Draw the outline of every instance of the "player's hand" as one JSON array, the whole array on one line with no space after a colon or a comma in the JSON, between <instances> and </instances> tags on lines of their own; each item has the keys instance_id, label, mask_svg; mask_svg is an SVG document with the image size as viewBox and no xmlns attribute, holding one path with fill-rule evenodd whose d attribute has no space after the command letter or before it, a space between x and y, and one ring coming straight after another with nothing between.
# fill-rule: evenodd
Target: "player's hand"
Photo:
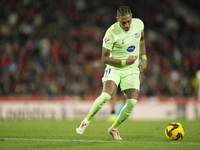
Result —
<instances>
[{"instance_id":1,"label":"player's hand","mask_svg":"<svg viewBox=\"0 0 200 150\"><path fill-rule=\"evenodd\" d=\"M140 73L144 72L146 70L147 66L147 61L148 60L145 59L141 60L141 61L138 66L139 69L140 67Z\"/></svg>"},{"instance_id":2,"label":"player's hand","mask_svg":"<svg viewBox=\"0 0 200 150\"><path fill-rule=\"evenodd\" d=\"M139 56L134 56L133 55L129 56L126 60L126 65L130 65L134 63L138 57Z\"/></svg>"}]
</instances>

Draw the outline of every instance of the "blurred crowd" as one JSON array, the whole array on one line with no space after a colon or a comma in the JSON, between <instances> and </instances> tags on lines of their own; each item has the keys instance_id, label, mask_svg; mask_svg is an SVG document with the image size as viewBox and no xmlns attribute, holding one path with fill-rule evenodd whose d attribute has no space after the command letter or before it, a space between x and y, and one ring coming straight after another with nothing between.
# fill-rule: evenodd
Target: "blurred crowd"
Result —
<instances>
[{"instance_id":1,"label":"blurred crowd","mask_svg":"<svg viewBox=\"0 0 200 150\"><path fill-rule=\"evenodd\" d=\"M196 96L196 91L197 83L195 79L195 73L200 67L200 23L188 22L186 17L178 13L177 9L171 0L136 0L132 1L128 0L99 0L95 1L87 0L25 0L0 0L0 95L46 95L50 96L57 95L77 95L81 96L88 95L97 95L101 92L102 86L101 80L104 70L99 61L101 57L102 39L107 28L111 25L116 22L116 10L121 5L128 5L131 9L134 17L139 18L145 23L145 34L148 63L148 68L142 76L141 89L141 95L154 96ZM199 15L199 12L194 12Z\"/></svg>"}]
</instances>

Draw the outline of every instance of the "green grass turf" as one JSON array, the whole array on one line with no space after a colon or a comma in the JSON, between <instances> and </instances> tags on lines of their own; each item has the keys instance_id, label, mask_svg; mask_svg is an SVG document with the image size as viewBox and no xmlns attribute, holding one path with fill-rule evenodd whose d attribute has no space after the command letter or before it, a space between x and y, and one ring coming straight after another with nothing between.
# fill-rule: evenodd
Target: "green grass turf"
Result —
<instances>
[{"instance_id":1,"label":"green grass turf","mask_svg":"<svg viewBox=\"0 0 200 150\"><path fill-rule=\"evenodd\" d=\"M170 141L166 139L164 132L165 128L169 123L174 121L127 121L122 124L119 129L120 135L123 139L123 141L114 141L110 135L107 132L110 123L103 121L99 121L93 120L86 130L83 135L78 135L75 131L76 126L81 122L79 121L68 121L63 121L0 121L0 150L31 150L35 149L40 150L79 150L77 149L86 150L129 150L194 150L200 150L200 121L192 121L178 120L185 128L186 132L185 137L180 141Z\"/></svg>"}]
</instances>

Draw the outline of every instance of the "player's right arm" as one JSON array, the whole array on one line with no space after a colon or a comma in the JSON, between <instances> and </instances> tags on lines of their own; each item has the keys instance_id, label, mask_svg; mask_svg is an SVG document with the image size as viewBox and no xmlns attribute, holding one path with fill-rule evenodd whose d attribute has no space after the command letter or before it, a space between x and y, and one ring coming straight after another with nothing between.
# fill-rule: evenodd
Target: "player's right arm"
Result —
<instances>
[{"instance_id":1,"label":"player's right arm","mask_svg":"<svg viewBox=\"0 0 200 150\"><path fill-rule=\"evenodd\" d=\"M109 57L110 55L110 50L105 48L104 46L102 49L102 55L101 59L104 64L106 64L117 67L120 66L122 66L122 61L118 59L111 58ZM133 64L137 58L137 56L132 56L134 55L130 56L126 59L126 66Z\"/></svg>"}]
</instances>

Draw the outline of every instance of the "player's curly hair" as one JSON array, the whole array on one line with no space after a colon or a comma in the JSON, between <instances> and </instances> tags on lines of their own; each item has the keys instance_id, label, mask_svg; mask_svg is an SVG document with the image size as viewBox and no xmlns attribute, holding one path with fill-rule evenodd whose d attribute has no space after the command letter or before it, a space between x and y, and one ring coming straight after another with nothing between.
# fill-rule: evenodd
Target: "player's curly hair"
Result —
<instances>
[{"instance_id":1,"label":"player's curly hair","mask_svg":"<svg viewBox=\"0 0 200 150\"><path fill-rule=\"evenodd\" d=\"M127 6L120 6L117 10L117 16L123 16L127 15L132 14L131 9Z\"/></svg>"}]
</instances>

